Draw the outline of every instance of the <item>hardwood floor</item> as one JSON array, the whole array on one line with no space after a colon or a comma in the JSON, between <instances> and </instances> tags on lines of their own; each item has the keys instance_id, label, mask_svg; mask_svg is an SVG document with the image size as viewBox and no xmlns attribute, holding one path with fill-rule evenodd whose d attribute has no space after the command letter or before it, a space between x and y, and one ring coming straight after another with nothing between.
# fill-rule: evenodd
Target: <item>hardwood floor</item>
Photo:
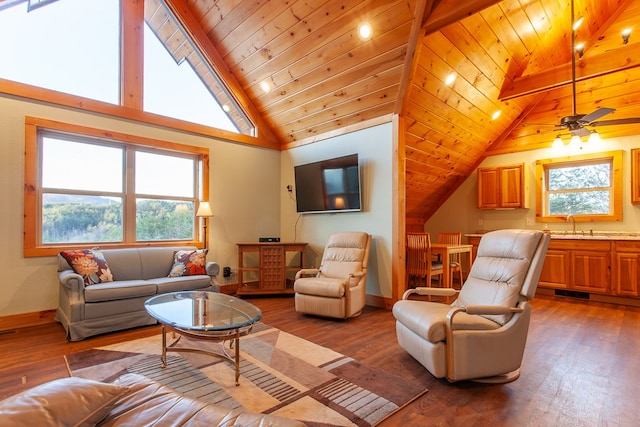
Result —
<instances>
[{"instance_id":1,"label":"hardwood floor","mask_svg":"<svg viewBox=\"0 0 640 427\"><path fill-rule=\"evenodd\" d=\"M262 309L265 323L352 357L364 363L390 372L428 388L429 392L383 422L381 426L525 426L636 426L640 417L640 410L637 401L640 390L640 374L638 368L640 349L640 308L539 295L533 302L533 314L521 375L517 381L504 385L483 385L467 382L451 384L444 380L435 379L398 345L395 336L395 321L390 312L379 308L367 307L361 316L347 321L330 320L301 315L294 311L292 297L246 298ZM63 329L57 324L21 329L0 335L0 395L5 396L50 379L67 376L63 355L90 348L159 333L159 327L154 326L101 336L74 343L65 342Z\"/></svg>"}]
</instances>

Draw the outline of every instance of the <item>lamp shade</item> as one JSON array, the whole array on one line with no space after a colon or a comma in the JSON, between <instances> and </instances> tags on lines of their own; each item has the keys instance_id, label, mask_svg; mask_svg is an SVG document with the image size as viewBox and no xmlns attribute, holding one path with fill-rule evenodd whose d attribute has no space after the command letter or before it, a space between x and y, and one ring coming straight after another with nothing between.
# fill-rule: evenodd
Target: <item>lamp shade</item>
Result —
<instances>
[{"instance_id":1,"label":"lamp shade","mask_svg":"<svg viewBox=\"0 0 640 427\"><path fill-rule=\"evenodd\" d=\"M198 217L209 217L213 216L213 215L209 202L203 201L205 202L200 202L197 210L196 215Z\"/></svg>"}]
</instances>

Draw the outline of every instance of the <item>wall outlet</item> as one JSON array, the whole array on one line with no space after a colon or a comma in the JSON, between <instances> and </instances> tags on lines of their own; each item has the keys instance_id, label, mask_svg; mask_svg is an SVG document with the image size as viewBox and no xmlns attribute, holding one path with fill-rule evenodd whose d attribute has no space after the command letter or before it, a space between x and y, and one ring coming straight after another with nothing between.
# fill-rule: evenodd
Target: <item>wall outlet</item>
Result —
<instances>
[{"instance_id":1,"label":"wall outlet","mask_svg":"<svg viewBox=\"0 0 640 427\"><path fill-rule=\"evenodd\" d=\"M477 220L477 224L480 226L484 225L484 222L482 218L480 218Z\"/></svg>"}]
</instances>

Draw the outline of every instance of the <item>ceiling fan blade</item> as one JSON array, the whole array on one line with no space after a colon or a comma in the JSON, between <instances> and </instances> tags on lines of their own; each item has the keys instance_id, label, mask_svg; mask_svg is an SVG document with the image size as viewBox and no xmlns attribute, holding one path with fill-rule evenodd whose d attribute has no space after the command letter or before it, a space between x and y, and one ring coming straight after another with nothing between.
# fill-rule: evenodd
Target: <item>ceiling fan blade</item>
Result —
<instances>
[{"instance_id":1,"label":"ceiling fan blade","mask_svg":"<svg viewBox=\"0 0 640 427\"><path fill-rule=\"evenodd\" d=\"M596 110L584 116L579 121L584 122L589 123L603 116L611 113L615 111L615 110L616 109L603 107Z\"/></svg>"},{"instance_id":2,"label":"ceiling fan blade","mask_svg":"<svg viewBox=\"0 0 640 427\"><path fill-rule=\"evenodd\" d=\"M591 131L583 127L581 127L571 131L572 135L576 135L580 137L582 137L587 136L591 134Z\"/></svg>"},{"instance_id":3,"label":"ceiling fan blade","mask_svg":"<svg viewBox=\"0 0 640 427\"><path fill-rule=\"evenodd\" d=\"M624 118L618 119L606 120L595 122L590 123L589 126L606 126L613 125L636 124L640 124L640 118L636 117L637 118Z\"/></svg>"}]
</instances>

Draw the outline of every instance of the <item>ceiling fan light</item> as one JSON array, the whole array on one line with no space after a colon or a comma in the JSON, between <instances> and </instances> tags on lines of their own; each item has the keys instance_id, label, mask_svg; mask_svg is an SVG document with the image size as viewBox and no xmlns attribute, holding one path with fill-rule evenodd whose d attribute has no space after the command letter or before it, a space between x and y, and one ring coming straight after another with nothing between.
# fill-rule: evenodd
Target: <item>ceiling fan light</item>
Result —
<instances>
[{"instance_id":1,"label":"ceiling fan light","mask_svg":"<svg viewBox=\"0 0 640 427\"><path fill-rule=\"evenodd\" d=\"M602 141L602 140L600 136L597 131L594 130L589 136L588 141L589 144L598 143Z\"/></svg>"},{"instance_id":2,"label":"ceiling fan light","mask_svg":"<svg viewBox=\"0 0 640 427\"><path fill-rule=\"evenodd\" d=\"M561 148L564 144L562 140L559 136L558 137L557 135L552 144L552 148Z\"/></svg>"},{"instance_id":3,"label":"ceiling fan light","mask_svg":"<svg viewBox=\"0 0 640 427\"><path fill-rule=\"evenodd\" d=\"M630 28L626 28L621 32L622 40L623 38L623 43L624 45L628 44L629 39L632 29Z\"/></svg>"},{"instance_id":4,"label":"ceiling fan light","mask_svg":"<svg viewBox=\"0 0 640 427\"><path fill-rule=\"evenodd\" d=\"M569 145L571 147L575 148L580 146L581 144L581 140L579 136L577 135L573 135L570 140Z\"/></svg>"}]
</instances>

